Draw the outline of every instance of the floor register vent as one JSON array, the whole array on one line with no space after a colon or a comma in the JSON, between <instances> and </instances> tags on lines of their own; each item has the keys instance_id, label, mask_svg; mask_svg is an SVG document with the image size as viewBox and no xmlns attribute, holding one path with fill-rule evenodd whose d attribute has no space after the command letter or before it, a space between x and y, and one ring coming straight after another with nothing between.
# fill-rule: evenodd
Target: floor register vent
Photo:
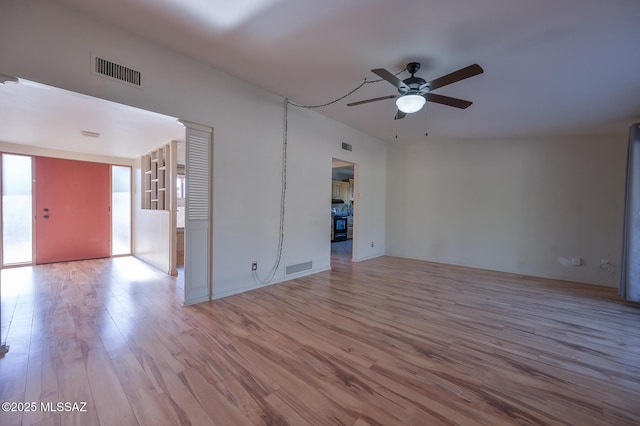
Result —
<instances>
[{"instance_id":1,"label":"floor register vent","mask_svg":"<svg viewBox=\"0 0 640 426\"><path fill-rule=\"evenodd\" d=\"M127 67L97 56L92 56L92 73L108 77L135 87L141 87L141 72L131 68Z\"/></svg>"},{"instance_id":2,"label":"floor register vent","mask_svg":"<svg viewBox=\"0 0 640 426\"><path fill-rule=\"evenodd\" d=\"M285 271L286 275L288 275L293 274L312 269L312 261L307 261L309 262L306 262L294 265L290 265L286 266Z\"/></svg>"}]
</instances>

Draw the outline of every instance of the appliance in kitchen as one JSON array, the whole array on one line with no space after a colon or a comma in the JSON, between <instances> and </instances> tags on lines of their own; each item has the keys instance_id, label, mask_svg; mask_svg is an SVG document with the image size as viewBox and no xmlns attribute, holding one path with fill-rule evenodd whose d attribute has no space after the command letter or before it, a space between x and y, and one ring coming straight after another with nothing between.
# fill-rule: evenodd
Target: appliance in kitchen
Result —
<instances>
[{"instance_id":1,"label":"appliance in kitchen","mask_svg":"<svg viewBox=\"0 0 640 426\"><path fill-rule=\"evenodd\" d=\"M343 241L347 240L347 224L348 218L347 216L335 215L333 218L333 241Z\"/></svg>"}]
</instances>

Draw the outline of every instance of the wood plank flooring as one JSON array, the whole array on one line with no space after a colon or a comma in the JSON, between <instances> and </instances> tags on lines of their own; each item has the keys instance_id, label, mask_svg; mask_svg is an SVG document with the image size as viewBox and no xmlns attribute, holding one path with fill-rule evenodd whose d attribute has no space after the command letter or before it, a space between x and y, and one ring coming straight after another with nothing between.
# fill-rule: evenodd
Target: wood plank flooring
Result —
<instances>
[{"instance_id":1,"label":"wood plank flooring","mask_svg":"<svg viewBox=\"0 0 640 426\"><path fill-rule=\"evenodd\" d=\"M0 362L0 401L32 402L86 402L86 412L0 412L0 425L355 425L636 425L640 424L640 306L619 301L614 289L483 271L388 257L357 263L337 262L334 270L192 307L180 307L181 282L133 258L94 260L3 270L3 333L8 332L9 353Z\"/></svg>"}]
</instances>

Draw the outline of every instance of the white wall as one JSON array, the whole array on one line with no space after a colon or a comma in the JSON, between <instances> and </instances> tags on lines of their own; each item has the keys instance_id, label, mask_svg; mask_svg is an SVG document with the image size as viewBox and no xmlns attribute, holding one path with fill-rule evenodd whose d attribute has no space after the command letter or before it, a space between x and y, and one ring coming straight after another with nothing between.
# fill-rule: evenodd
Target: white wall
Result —
<instances>
[{"instance_id":1,"label":"white wall","mask_svg":"<svg viewBox=\"0 0 640 426\"><path fill-rule=\"evenodd\" d=\"M214 128L213 285L214 296L219 297L259 286L251 277L250 264L252 260L258 261L260 273L265 274L275 260L279 218L281 157L283 134L283 99L128 33L101 23L69 9L59 2L10 0L4 3L0 21L0 72L197 122ZM282 263L275 277L276 281L284 279L284 266L307 261L313 261L313 272L327 269L330 264L330 229L331 157L337 157L360 164L360 219L356 224L358 259L384 254L386 163L386 144L311 111L289 107L289 174L285 230L286 234ZM91 52L142 71L144 90L133 88L92 75L89 69ZM340 149L341 141L352 143L352 153Z\"/></svg>"},{"instance_id":2,"label":"white wall","mask_svg":"<svg viewBox=\"0 0 640 426\"><path fill-rule=\"evenodd\" d=\"M330 268L331 195L332 161L333 156L360 164L360 194L361 213L356 224L358 235L357 260L384 255L385 192L386 180L386 144L311 111L289 106L287 168L288 172L285 217L285 237L282 260L274 281L285 280L284 270L285 266L312 261L313 269L304 273L322 271ZM214 296L219 297L257 286L250 276L251 260L257 260L259 276L263 279L276 261L280 211L282 148L282 103L273 119L280 128L271 144L262 138L238 140L233 144L220 144L220 137L214 129L214 248ZM341 149L341 141L353 144L353 151L349 152ZM377 241L372 249L366 241Z\"/></svg>"},{"instance_id":3,"label":"white wall","mask_svg":"<svg viewBox=\"0 0 640 426\"><path fill-rule=\"evenodd\" d=\"M387 254L392 255L546 277L613 286L617 285L620 265L627 134L614 135L500 140L425 140L414 143L390 144L388 156ZM617 270L613 275L600 270L600 258L609 257ZM581 257L584 263L579 267L567 265L572 257Z\"/></svg>"}]
</instances>

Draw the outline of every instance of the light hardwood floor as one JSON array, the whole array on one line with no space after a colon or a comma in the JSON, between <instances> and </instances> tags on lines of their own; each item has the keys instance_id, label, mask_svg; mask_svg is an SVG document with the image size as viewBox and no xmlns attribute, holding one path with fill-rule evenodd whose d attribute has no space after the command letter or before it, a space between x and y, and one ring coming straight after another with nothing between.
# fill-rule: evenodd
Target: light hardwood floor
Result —
<instances>
[{"instance_id":1,"label":"light hardwood floor","mask_svg":"<svg viewBox=\"0 0 640 426\"><path fill-rule=\"evenodd\" d=\"M619 301L613 289L453 267L398 258L384 257L360 263L337 263L334 270L184 309L179 304L180 283L131 257L37 266L3 271L3 318L12 320L8 332L9 353L0 362L0 400L18 402L87 402L86 413L41 412L0 413L0 425L168 425L175 424L214 425L284 424L299 425L428 425L451 424L480 425L540 424L563 425L631 425L640 423L640 307Z\"/></svg>"}]
</instances>

